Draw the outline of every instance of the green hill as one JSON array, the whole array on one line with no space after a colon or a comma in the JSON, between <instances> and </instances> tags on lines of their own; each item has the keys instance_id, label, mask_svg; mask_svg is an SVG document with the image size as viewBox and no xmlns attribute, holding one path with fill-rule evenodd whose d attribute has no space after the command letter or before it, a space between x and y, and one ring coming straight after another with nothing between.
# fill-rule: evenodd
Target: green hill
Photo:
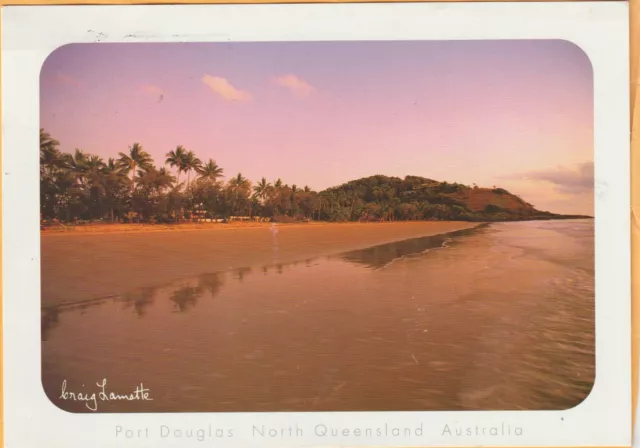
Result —
<instances>
[{"instance_id":1,"label":"green hill","mask_svg":"<svg viewBox=\"0 0 640 448\"><path fill-rule=\"evenodd\" d=\"M322 214L325 219L338 221L353 220L367 221L388 220L453 220L476 221L511 221L592 218L588 216L574 215L561 215L538 210L521 198L501 188L488 188L472 187L455 183L441 182L417 176L407 176L403 179L396 177L377 175L352 181L320 192L321 196L328 199L327 203L323 208Z\"/></svg>"}]
</instances>

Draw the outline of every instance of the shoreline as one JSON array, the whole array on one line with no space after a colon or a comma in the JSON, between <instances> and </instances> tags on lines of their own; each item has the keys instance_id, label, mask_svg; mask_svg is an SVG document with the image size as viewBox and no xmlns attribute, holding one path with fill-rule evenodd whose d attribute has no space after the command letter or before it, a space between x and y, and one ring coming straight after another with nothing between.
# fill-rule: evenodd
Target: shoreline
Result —
<instances>
[{"instance_id":1,"label":"shoreline","mask_svg":"<svg viewBox=\"0 0 640 448\"><path fill-rule=\"evenodd\" d=\"M356 222L340 222L318 221L285 223L271 222L243 222L221 223L209 223L205 222L191 223L154 224L146 223L95 223L64 226L60 224L40 230L41 237L52 237L60 235L105 235L151 233L164 232L186 232L210 230L221 231L229 231L256 228L272 228L273 226L290 228L301 227L330 226L334 227L343 226L368 226L425 223L459 223L472 225L482 225L485 221L428 221L418 220L414 221ZM487 223L536 222L578 220L593 220L595 217L585 216L568 216L563 218L496 221L486 221Z\"/></svg>"},{"instance_id":2,"label":"shoreline","mask_svg":"<svg viewBox=\"0 0 640 448\"><path fill-rule=\"evenodd\" d=\"M223 223L190 223L168 224L150 224L146 223L136 224L123 223L85 224L65 226L61 225L48 227L40 230L40 238L47 237L78 235L108 235L154 233L167 232L166 233L204 231L229 231L251 229L269 229L273 227L284 228L328 226L333 227L395 225L400 224L433 223L454 223L467 224L472 227L486 223L540 222L553 221L571 221L594 220L591 216L579 217L560 218L550 219L528 219L509 221L398 221L372 222L339 222L319 221L286 223L270 222L245 222Z\"/></svg>"},{"instance_id":3,"label":"shoreline","mask_svg":"<svg viewBox=\"0 0 640 448\"><path fill-rule=\"evenodd\" d=\"M204 228L193 228L199 224L187 224L188 228L100 232L96 230L82 232L69 231L41 232L41 258L42 290L41 309L118 296L139 288L158 283L158 278L165 282L238 268L276 265L335 254L410 239L443 234L477 227L484 223L455 221L413 221L385 223L306 223L276 224L277 233L272 232L271 223L245 223L221 224L203 223Z\"/></svg>"},{"instance_id":4,"label":"shoreline","mask_svg":"<svg viewBox=\"0 0 640 448\"><path fill-rule=\"evenodd\" d=\"M262 229L270 229L275 226L279 228L285 227L289 228L302 227L333 226L331 227L361 225L373 226L412 222L442 222L440 221L406 221L384 222L339 222L314 221L310 222L295 222L289 223L267 222L243 222L221 223L187 223L157 224L141 223L137 224L125 223L84 224L76 225L48 227L40 231L41 237L63 235L100 235L133 234L163 232L222 231L240 230L257 228ZM450 221L465 223L467 221Z\"/></svg>"}]
</instances>

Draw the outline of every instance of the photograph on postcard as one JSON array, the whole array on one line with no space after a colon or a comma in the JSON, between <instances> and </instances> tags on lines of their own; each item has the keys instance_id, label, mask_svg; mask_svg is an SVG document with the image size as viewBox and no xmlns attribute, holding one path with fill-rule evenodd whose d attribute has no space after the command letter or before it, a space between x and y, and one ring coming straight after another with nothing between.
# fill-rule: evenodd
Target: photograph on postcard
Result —
<instances>
[{"instance_id":1,"label":"photograph on postcard","mask_svg":"<svg viewBox=\"0 0 640 448\"><path fill-rule=\"evenodd\" d=\"M181 43L85 43L62 46L48 57L40 74L40 196L42 385L55 406L72 413L566 410L581 404L592 390L595 375L594 74L590 60L578 45L559 39L340 41Z\"/></svg>"}]
</instances>

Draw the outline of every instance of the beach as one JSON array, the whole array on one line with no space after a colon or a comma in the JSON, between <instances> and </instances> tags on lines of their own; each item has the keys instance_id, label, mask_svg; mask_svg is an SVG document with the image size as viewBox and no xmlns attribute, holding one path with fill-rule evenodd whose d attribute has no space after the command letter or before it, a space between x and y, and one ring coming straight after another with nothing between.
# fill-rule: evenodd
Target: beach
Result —
<instances>
[{"instance_id":1,"label":"beach","mask_svg":"<svg viewBox=\"0 0 640 448\"><path fill-rule=\"evenodd\" d=\"M181 278L248 267L274 266L408 239L434 235L475 227L478 223L456 222L394 222L390 223L319 223L279 224L261 223L158 225L128 225L122 224L73 227L66 231L47 229L41 233L42 303L44 307L114 296L139 288L162 284Z\"/></svg>"},{"instance_id":2,"label":"beach","mask_svg":"<svg viewBox=\"0 0 640 448\"><path fill-rule=\"evenodd\" d=\"M73 242L87 251L75 261L89 277L98 275L99 253L112 258L103 268L107 282L99 281L105 292L150 281L115 297L42 310L42 381L46 394L57 407L72 412L249 412L491 410L555 410L575 407L590 393L595 374L593 220L499 223L353 250L344 249L422 233L451 230L448 223L403 224L282 226L274 240L268 228L128 234L116 235L95 235L43 238L48 242ZM98 393L101 383L111 392L127 394L142 386L152 400L82 402L73 399L70 392ZM224 267L217 257L256 263L261 267ZM171 278L187 269L189 274L171 282ZM83 279L81 285L92 293L91 283ZM304 257L300 261L284 262L284 258ZM138 266L127 251L134 248Z\"/></svg>"}]
</instances>

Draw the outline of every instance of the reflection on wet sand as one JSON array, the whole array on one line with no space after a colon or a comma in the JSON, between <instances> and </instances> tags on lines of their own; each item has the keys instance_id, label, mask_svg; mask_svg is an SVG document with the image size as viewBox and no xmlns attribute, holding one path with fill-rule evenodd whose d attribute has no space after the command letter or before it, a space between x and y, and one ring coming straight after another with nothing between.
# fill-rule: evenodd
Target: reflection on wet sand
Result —
<instances>
[{"instance_id":1,"label":"reflection on wet sand","mask_svg":"<svg viewBox=\"0 0 640 448\"><path fill-rule=\"evenodd\" d=\"M481 224L474 228L462 230L439 235L435 235L401 241L348 252L340 255L340 258L350 262L358 263L371 268L381 268L392 262L399 260L405 257L422 255L430 250L441 248L448 244L456 241L461 237L473 235L489 227L485 224Z\"/></svg>"},{"instance_id":2,"label":"reflection on wet sand","mask_svg":"<svg viewBox=\"0 0 640 448\"><path fill-rule=\"evenodd\" d=\"M141 288L114 300L123 302L125 309L133 308L138 317L143 317L147 314L147 309L154 304L160 290L164 291L171 290L168 295L169 299L174 305L173 307L174 311L185 312L194 308L197 304L200 297L206 294L213 298L219 293L224 284L224 273L210 273L199 276L197 279L190 279L170 285ZM242 268L235 271L236 279L242 282L245 276L252 271L250 268Z\"/></svg>"},{"instance_id":3,"label":"reflection on wet sand","mask_svg":"<svg viewBox=\"0 0 640 448\"><path fill-rule=\"evenodd\" d=\"M46 341L48 336L49 332L57 326L59 322L59 316L60 312L58 308L54 308L48 309L42 311L41 316L41 341Z\"/></svg>"},{"instance_id":4,"label":"reflection on wet sand","mask_svg":"<svg viewBox=\"0 0 640 448\"><path fill-rule=\"evenodd\" d=\"M332 411L393 410L563 409L574 406L588 396L594 377L593 223L567 222L563 223L509 223L428 239L411 240L322 259L305 259L297 263L229 270L132 292L126 296L70 307L42 311L43 383L47 394L58 407L74 412L90 412L80 404L58 399L63 379L75 390L107 378L111 389L126 391L143 381L154 401L101 403L99 412Z\"/></svg>"},{"instance_id":5,"label":"reflection on wet sand","mask_svg":"<svg viewBox=\"0 0 640 448\"><path fill-rule=\"evenodd\" d=\"M201 290L206 292L213 298L219 293L224 284L224 278L222 274L218 273L211 273L202 275L198 279L198 285Z\"/></svg>"},{"instance_id":6,"label":"reflection on wet sand","mask_svg":"<svg viewBox=\"0 0 640 448\"><path fill-rule=\"evenodd\" d=\"M125 295L121 299L125 304L125 308L133 308L138 317L143 317L146 313L147 308L153 304L157 293L157 287L146 287L137 290Z\"/></svg>"},{"instance_id":7,"label":"reflection on wet sand","mask_svg":"<svg viewBox=\"0 0 640 448\"><path fill-rule=\"evenodd\" d=\"M249 267L243 267L245 268L241 268L237 269L236 273L238 281L243 282L243 281L245 277L246 276L252 272L252 269Z\"/></svg>"},{"instance_id":8,"label":"reflection on wet sand","mask_svg":"<svg viewBox=\"0 0 640 448\"><path fill-rule=\"evenodd\" d=\"M202 291L197 287L187 285L179 288L174 291L171 295L170 299L175 305L178 311L183 312L187 311L195 306Z\"/></svg>"}]
</instances>

